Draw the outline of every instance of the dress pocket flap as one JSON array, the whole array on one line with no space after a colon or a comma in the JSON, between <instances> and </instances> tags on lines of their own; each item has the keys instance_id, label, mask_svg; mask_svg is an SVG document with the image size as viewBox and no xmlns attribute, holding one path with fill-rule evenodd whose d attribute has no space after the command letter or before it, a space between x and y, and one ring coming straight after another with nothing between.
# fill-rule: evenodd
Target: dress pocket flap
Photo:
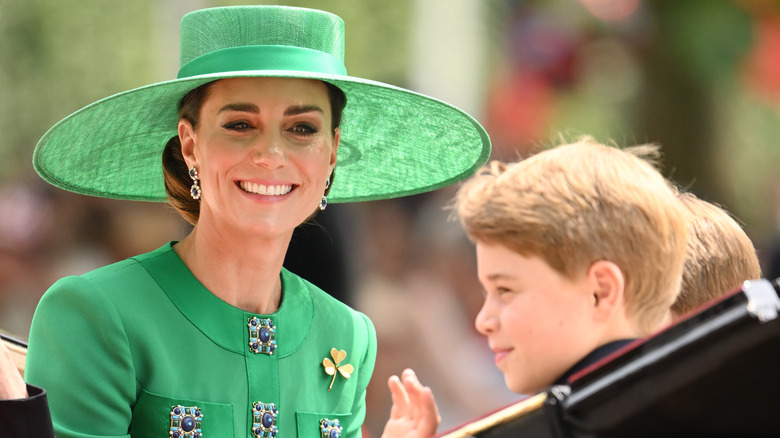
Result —
<instances>
[{"instance_id":1,"label":"dress pocket flap","mask_svg":"<svg viewBox=\"0 0 780 438\"><path fill-rule=\"evenodd\" d=\"M143 391L140 396L133 412L130 432L133 438L172 437L178 431L180 437L195 438L200 435L206 438L234 437L233 422L233 408L230 404L207 402L198 400L180 399L168 397Z\"/></svg>"}]
</instances>

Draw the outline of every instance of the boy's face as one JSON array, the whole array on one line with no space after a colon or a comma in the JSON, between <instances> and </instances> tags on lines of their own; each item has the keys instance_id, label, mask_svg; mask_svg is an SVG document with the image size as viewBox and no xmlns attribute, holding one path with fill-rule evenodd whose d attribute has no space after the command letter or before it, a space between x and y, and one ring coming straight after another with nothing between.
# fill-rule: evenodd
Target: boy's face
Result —
<instances>
[{"instance_id":1,"label":"boy's face","mask_svg":"<svg viewBox=\"0 0 780 438\"><path fill-rule=\"evenodd\" d=\"M592 314L589 310L595 306L592 288L584 272L578 280L570 280L554 270L539 257L525 257L501 245L478 242L476 246L479 279L486 292L484 304L475 321L476 329L488 338L489 345L495 356L495 363L504 375L506 386L518 393L536 393L551 384L571 367L599 345L594 333Z\"/></svg>"}]
</instances>

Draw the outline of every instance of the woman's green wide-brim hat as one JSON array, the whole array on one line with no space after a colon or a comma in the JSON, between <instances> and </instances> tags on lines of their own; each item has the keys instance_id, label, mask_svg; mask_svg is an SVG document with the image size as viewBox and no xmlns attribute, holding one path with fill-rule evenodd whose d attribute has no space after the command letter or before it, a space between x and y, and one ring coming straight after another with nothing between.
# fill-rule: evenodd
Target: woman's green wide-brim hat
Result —
<instances>
[{"instance_id":1,"label":"woman's green wide-brim hat","mask_svg":"<svg viewBox=\"0 0 780 438\"><path fill-rule=\"evenodd\" d=\"M63 189L87 195L119 199L154 201L166 201L162 167L162 151L168 140L177 134L179 102L187 92L205 83L229 77L281 77L318 79L338 86L347 95L347 105L343 113L335 179L328 198L329 202L347 202L391 198L420 193L440 188L467 177L488 160L491 141L482 126L468 114L449 104L421 94L379 82L348 76L344 64L344 23L338 16L318 10L277 6L236 6L195 11L184 16L181 25L181 68L177 79L145 86L108 97L83 108L60 121L41 138L34 151L33 166L45 181Z\"/></svg>"}]
</instances>

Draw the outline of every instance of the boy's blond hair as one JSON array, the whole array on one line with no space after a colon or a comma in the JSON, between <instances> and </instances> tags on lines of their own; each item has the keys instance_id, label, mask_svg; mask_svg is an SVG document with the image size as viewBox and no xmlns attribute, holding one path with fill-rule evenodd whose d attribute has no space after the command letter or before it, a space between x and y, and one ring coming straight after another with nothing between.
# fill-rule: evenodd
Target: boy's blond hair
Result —
<instances>
[{"instance_id":1,"label":"boy's blond hair","mask_svg":"<svg viewBox=\"0 0 780 438\"><path fill-rule=\"evenodd\" d=\"M688 219L688 235L687 256L683 271L681 292L671 308L673 316L679 316L714 298L718 297L737 288L746 280L760 278L761 274L759 260L752 242L734 218L725 210L713 204L698 198L692 193L682 192L679 196Z\"/></svg>"},{"instance_id":2,"label":"boy's blond hair","mask_svg":"<svg viewBox=\"0 0 780 438\"><path fill-rule=\"evenodd\" d=\"M678 294L686 246L686 221L675 192L665 178L646 159L658 158L658 148L649 144L624 150L598 143L590 138L585 138L576 143L551 148L522 161L510 164L492 162L462 186L455 200L455 207L466 232L472 240L503 245L524 256L539 256L553 269L570 279L579 278L595 261L606 260L615 263L625 276L624 297L627 315L642 333L649 334L657 329Z\"/></svg>"}]
</instances>

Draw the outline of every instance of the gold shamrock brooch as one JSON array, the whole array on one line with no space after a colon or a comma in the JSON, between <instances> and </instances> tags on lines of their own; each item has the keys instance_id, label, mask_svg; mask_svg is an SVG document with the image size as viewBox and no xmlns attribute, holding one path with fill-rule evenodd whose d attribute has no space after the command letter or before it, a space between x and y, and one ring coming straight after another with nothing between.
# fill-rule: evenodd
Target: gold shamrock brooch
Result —
<instances>
[{"instance_id":1,"label":"gold shamrock brooch","mask_svg":"<svg viewBox=\"0 0 780 438\"><path fill-rule=\"evenodd\" d=\"M345 358L347 354L344 350L337 350L336 348L332 348L330 353L333 361L327 358L324 359L322 363L327 374L334 376L327 391L331 390L336 377L336 370L345 378L349 378L354 371L354 367L350 364L345 364L341 365L341 363Z\"/></svg>"}]
</instances>

